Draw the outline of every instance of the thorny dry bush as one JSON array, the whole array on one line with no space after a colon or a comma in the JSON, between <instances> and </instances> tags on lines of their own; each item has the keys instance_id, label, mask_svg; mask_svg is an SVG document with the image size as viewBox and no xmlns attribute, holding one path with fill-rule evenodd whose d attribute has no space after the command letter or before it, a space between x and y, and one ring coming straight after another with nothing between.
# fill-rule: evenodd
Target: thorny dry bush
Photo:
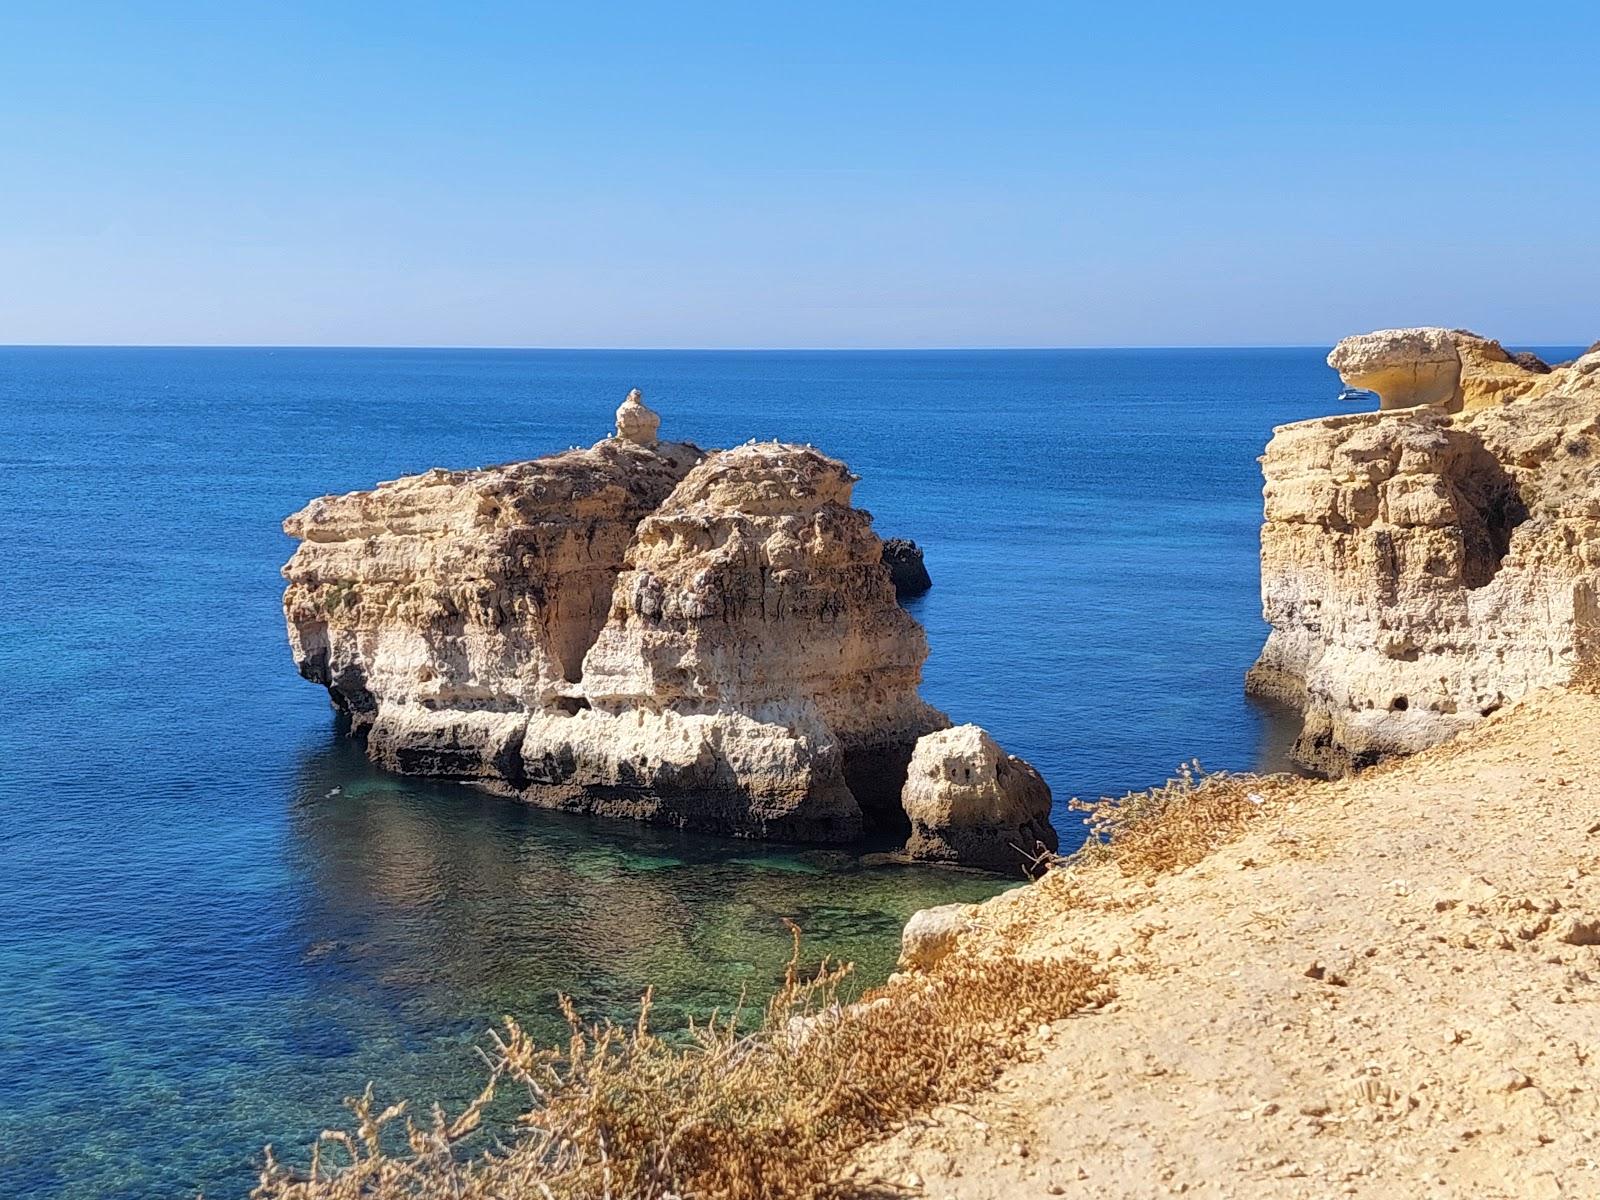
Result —
<instances>
[{"instance_id":1,"label":"thorny dry bush","mask_svg":"<svg viewBox=\"0 0 1600 1200\"><path fill-rule=\"evenodd\" d=\"M1285 785L1284 778L1203 772L1198 761L1180 767L1178 775L1159 787L1117 798L1087 802L1075 799L1068 804L1071 809L1087 813L1088 839L1072 858L1058 861L1077 865L1114 864L1124 875L1142 879L1184 869L1238 836L1264 809L1270 796Z\"/></svg>"},{"instance_id":2,"label":"thorny dry bush","mask_svg":"<svg viewBox=\"0 0 1600 1200\"><path fill-rule=\"evenodd\" d=\"M487 1054L490 1075L482 1094L454 1120L435 1109L428 1122L411 1121L402 1104L376 1111L371 1092L351 1103L357 1128L323 1134L308 1170L292 1171L269 1156L254 1200L533 1200L668 1200L752 1200L782 1196L824 1196L843 1156L907 1116L982 1086L1018 1051L1023 1031L1110 998L1104 978L1077 959L1034 962L957 953L928 975L868 993L857 1004L843 1005L838 992L851 968L824 965L814 978L800 977L798 929L787 979L753 1032L740 1030L738 1016L693 1028L688 1043L663 1041L650 1031L648 994L635 1026L587 1025L563 999L570 1034L565 1048L539 1047L509 1018ZM508 1145L475 1148L485 1108L500 1088L523 1088L528 1107ZM409 1151L392 1155L384 1133L402 1120Z\"/></svg>"}]
</instances>

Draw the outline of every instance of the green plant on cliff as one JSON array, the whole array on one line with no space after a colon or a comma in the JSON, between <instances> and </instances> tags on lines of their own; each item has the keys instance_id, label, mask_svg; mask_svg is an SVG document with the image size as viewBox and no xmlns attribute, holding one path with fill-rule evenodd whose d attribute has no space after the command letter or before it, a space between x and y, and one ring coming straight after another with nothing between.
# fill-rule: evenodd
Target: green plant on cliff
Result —
<instances>
[{"instance_id":1,"label":"green plant on cliff","mask_svg":"<svg viewBox=\"0 0 1600 1200\"><path fill-rule=\"evenodd\" d=\"M254 1200L489 1200L665 1200L669 1197L735 1200L831 1194L837 1169L847 1153L919 1110L983 1086L1017 1051L1023 1031L1109 997L1105 979L1078 959L1030 961L956 953L931 974L868 992L857 1004L842 1004L839 989L851 968L825 964L813 978L799 975L799 932L793 927L796 945L784 985L767 1005L757 1029L741 1030L738 1016L693 1027L687 1040L658 1038L650 1029L648 994L634 1025L588 1024L563 1000L569 1033L565 1047L538 1046L511 1019L492 1039L487 1083L477 1099L453 1119L438 1110L417 1122L402 1103L378 1110L370 1092L351 1103L356 1128L323 1134L306 1170L290 1169L269 1155ZM499 1090L521 1088L528 1104L509 1145L480 1147L483 1112ZM404 1126L406 1151L386 1150L394 1125Z\"/></svg>"}]
</instances>

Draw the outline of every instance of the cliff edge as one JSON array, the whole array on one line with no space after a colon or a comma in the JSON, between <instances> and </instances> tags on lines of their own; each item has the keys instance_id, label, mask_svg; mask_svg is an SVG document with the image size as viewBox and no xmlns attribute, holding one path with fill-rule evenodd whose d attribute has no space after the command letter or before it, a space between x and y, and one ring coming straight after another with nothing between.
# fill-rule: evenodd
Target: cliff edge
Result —
<instances>
[{"instance_id":1,"label":"cliff edge","mask_svg":"<svg viewBox=\"0 0 1600 1200\"><path fill-rule=\"evenodd\" d=\"M1163 872L1117 862L1073 864L946 921L963 951L1032 960L1091 961L1109 973L1116 1000L1086 1014L1034 1024L1003 1056L1014 1064L992 1089L910 1120L883 1143L862 1149L841 1175L844 1194L1007 1200L1056 1195L1128 1200L1174 1195L1261 1200L1426 1197L1519 1200L1600 1194L1592 1135L1600 1109L1600 799L1600 696L1577 690L1536 694L1488 719L1453 743L1345 780L1257 780L1241 836L1220 836L1176 807L1164 819L1178 836L1216 846L1190 865ZM939 979L911 970L902 987Z\"/></svg>"},{"instance_id":2,"label":"cliff edge","mask_svg":"<svg viewBox=\"0 0 1600 1200\"><path fill-rule=\"evenodd\" d=\"M1381 332L1341 342L1329 359L1349 384L1380 389L1383 410L1280 426L1263 455L1265 511L1261 556L1263 609L1271 634L1247 681L1249 691L1300 708L1304 722L1294 753L1307 766L1332 774L1435 744L1534 689L1566 682L1600 651L1600 352L1552 369L1471 334L1429 329Z\"/></svg>"}]
</instances>

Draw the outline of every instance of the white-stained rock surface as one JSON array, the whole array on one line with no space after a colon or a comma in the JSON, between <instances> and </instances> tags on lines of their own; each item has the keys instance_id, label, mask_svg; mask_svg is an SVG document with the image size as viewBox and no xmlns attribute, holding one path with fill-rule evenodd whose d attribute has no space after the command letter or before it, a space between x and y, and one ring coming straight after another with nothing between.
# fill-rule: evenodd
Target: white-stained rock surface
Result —
<instances>
[{"instance_id":1,"label":"white-stained rock surface","mask_svg":"<svg viewBox=\"0 0 1600 1200\"><path fill-rule=\"evenodd\" d=\"M314 501L284 524L302 543L285 568L290 643L302 675L325 686L377 761L396 770L477 781L542 804L754 837L843 842L869 829L903 828L900 793L916 739L949 723L917 694L927 647L922 628L899 606L869 514L850 504L855 479L844 465L812 448L772 442L713 452L657 439L659 420L633 392L617 412L617 434L588 449L477 471L433 471L360 492Z\"/></svg>"},{"instance_id":2,"label":"white-stained rock surface","mask_svg":"<svg viewBox=\"0 0 1600 1200\"><path fill-rule=\"evenodd\" d=\"M925 735L915 745L902 795L902 806L912 825L906 853L920 860L957 862L1017 874L1043 853L1057 849L1057 837L1049 822L1051 792L1039 773L1023 760L1006 754L982 728L967 724Z\"/></svg>"},{"instance_id":3,"label":"white-stained rock surface","mask_svg":"<svg viewBox=\"0 0 1600 1200\"><path fill-rule=\"evenodd\" d=\"M1262 594L1271 635L1247 682L1251 691L1296 705L1305 715L1295 755L1309 765L1332 773L1434 744L1536 687L1565 682L1600 650L1600 354L1554 370L1522 367L1485 339L1446 333L1467 355L1455 388L1465 410L1454 414L1431 405L1303 422L1278 428L1263 458L1266 519L1262 534ZM1410 340L1381 334L1342 342L1340 350L1381 337L1386 349L1356 360L1354 348L1334 358L1378 365L1394 379L1405 375L1404 347L1417 350L1415 378L1428 378L1442 331L1421 330Z\"/></svg>"}]
</instances>

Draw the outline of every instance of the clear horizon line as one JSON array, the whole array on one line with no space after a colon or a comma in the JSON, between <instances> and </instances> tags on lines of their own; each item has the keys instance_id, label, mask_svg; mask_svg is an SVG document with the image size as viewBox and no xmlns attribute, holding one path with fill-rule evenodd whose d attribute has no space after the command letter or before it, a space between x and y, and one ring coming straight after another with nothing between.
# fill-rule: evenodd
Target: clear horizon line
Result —
<instances>
[{"instance_id":1,"label":"clear horizon line","mask_svg":"<svg viewBox=\"0 0 1600 1200\"><path fill-rule=\"evenodd\" d=\"M1332 342L1280 343L1142 343L1058 345L817 346L761 346L757 345L705 346L622 346L389 343L235 343L213 342L187 343L143 342L0 342L0 349L41 349L129 350L140 349L299 350L332 350L471 351L580 353L938 353L1076 352L1142 350L1324 350L1332 348ZM1502 345L1571 348L1585 343L1530 339L1498 340Z\"/></svg>"}]
</instances>

